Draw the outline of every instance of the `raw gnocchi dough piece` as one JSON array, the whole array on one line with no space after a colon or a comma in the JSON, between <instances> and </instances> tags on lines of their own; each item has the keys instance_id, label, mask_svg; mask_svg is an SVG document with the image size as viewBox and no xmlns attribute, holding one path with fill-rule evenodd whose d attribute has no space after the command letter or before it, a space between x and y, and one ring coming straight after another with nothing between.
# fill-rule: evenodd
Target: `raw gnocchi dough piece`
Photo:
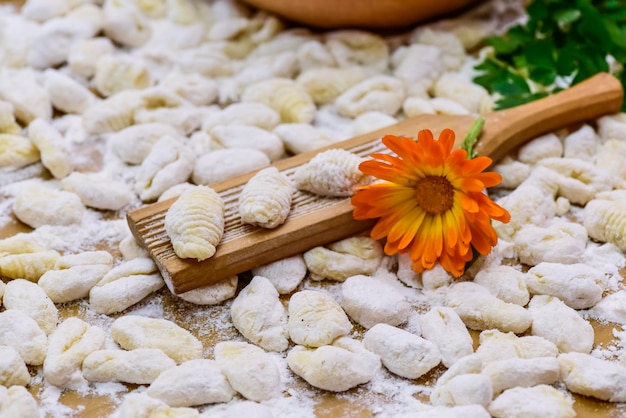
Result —
<instances>
[{"instance_id":1,"label":"raw gnocchi dough piece","mask_svg":"<svg viewBox=\"0 0 626 418\"><path fill-rule=\"evenodd\" d=\"M348 335L352 330L352 326L346 314L338 303L329 294L314 290L302 290L292 295L289 301L288 312L288 326L289 336L294 343L309 347L318 347L330 344L337 338Z\"/></svg>"},{"instance_id":2,"label":"raw gnocchi dough piece","mask_svg":"<svg viewBox=\"0 0 626 418\"><path fill-rule=\"evenodd\" d=\"M375 75L364 80L354 85L337 97L334 103L339 114L347 117L354 118L363 113L370 111L379 111L389 115L395 115L401 107L405 98L405 90L404 83L397 78L386 75Z\"/></svg>"},{"instance_id":3,"label":"raw gnocchi dough piece","mask_svg":"<svg viewBox=\"0 0 626 418\"><path fill-rule=\"evenodd\" d=\"M101 173L89 173L73 172L63 179L61 183L63 189L74 193L78 195L85 206L97 209L117 211L129 204L131 199L131 192L128 186L124 183L112 179Z\"/></svg>"},{"instance_id":4,"label":"raw gnocchi dough piece","mask_svg":"<svg viewBox=\"0 0 626 418\"><path fill-rule=\"evenodd\" d=\"M135 384L150 384L157 379L159 375L169 369L176 367L176 362L159 349L142 348L129 351L117 349L104 349L91 352L84 360L82 364L82 369L83 375L89 382L119 382Z\"/></svg>"},{"instance_id":5,"label":"raw gnocchi dough piece","mask_svg":"<svg viewBox=\"0 0 626 418\"><path fill-rule=\"evenodd\" d=\"M267 418L275 418L275 416L270 408L264 404L251 401L242 401L236 403L228 404L224 410L220 410L220 418L235 418L244 417Z\"/></svg>"},{"instance_id":6,"label":"raw gnocchi dough piece","mask_svg":"<svg viewBox=\"0 0 626 418\"><path fill-rule=\"evenodd\" d=\"M540 166L533 169L529 177L516 189L506 196L497 200L498 204L508 210L511 215L511 221L507 224L498 223L494 224L494 228L502 240L513 241L514 234L525 225L529 224L540 225L545 225L548 221L556 216L557 208L555 198L558 187L554 181L554 171Z\"/></svg>"},{"instance_id":7,"label":"raw gnocchi dough piece","mask_svg":"<svg viewBox=\"0 0 626 418\"><path fill-rule=\"evenodd\" d=\"M430 99L421 97L407 97L403 102L402 106L402 110L406 117L412 117L425 114L433 114L437 113Z\"/></svg>"},{"instance_id":8,"label":"raw gnocchi dough piece","mask_svg":"<svg viewBox=\"0 0 626 418\"><path fill-rule=\"evenodd\" d=\"M460 282L453 285L448 292L446 299L447 306L454 309L469 329L482 330L495 328L505 332L511 331L517 333L522 333L530 327L532 322L532 316L530 312L521 306L503 301L494 296L485 288L473 282Z\"/></svg>"},{"instance_id":9,"label":"raw gnocchi dough piece","mask_svg":"<svg viewBox=\"0 0 626 418\"><path fill-rule=\"evenodd\" d=\"M88 251L82 253L65 255L59 258L56 262L53 269L46 271L39 279L37 283L54 303L63 303L82 298L87 297L91 288L97 284L111 268L113 264L113 258L110 253L103 251Z\"/></svg>"},{"instance_id":10,"label":"raw gnocchi dough piece","mask_svg":"<svg viewBox=\"0 0 626 418\"><path fill-rule=\"evenodd\" d=\"M354 275L345 280L341 287L342 300L341 305L349 317L364 327L368 329L379 323L383 323L396 326L407 322L411 310L411 306L401 291L391 283L384 279L362 275Z\"/></svg>"},{"instance_id":11,"label":"raw gnocchi dough piece","mask_svg":"<svg viewBox=\"0 0 626 418\"><path fill-rule=\"evenodd\" d=\"M15 279L8 282L5 288L3 299L3 303L6 309L11 309L20 310L36 321L40 328L48 335L52 333L55 329L59 319L58 310L51 299L47 296L43 289L39 287L36 283L23 279Z\"/></svg>"},{"instance_id":12,"label":"raw gnocchi dough piece","mask_svg":"<svg viewBox=\"0 0 626 418\"><path fill-rule=\"evenodd\" d=\"M430 401L433 406L441 406L450 407L466 405L480 405L486 408L491 403L493 395L492 384L488 376L478 373L470 373L466 374L460 374L453 377L444 384L437 384L430 395Z\"/></svg>"},{"instance_id":13,"label":"raw gnocchi dough piece","mask_svg":"<svg viewBox=\"0 0 626 418\"><path fill-rule=\"evenodd\" d=\"M352 132L353 136L356 136L378 130L397 123L397 121L394 117L379 111L370 111L361 114L355 118L352 128Z\"/></svg>"},{"instance_id":14,"label":"raw gnocchi dough piece","mask_svg":"<svg viewBox=\"0 0 626 418\"><path fill-rule=\"evenodd\" d=\"M39 161L40 155L38 148L33 144L31 140L23 136L6 133L0 133L0 172L9 172L14 171Z\"/></svg>"},{"instance_id":15,"label":"raw gnocchi dough piece","mask_svg":"<svg viewBox=\"0 0 626 418\"><path fill-rule=\"evenodd\" d=\"M82 121L83 126L86 132L91 135L98 135L118 131L130 126L134 123L134 115L135 111L141 104L140 94L138 90L125 90L110 96L103 100L94 103L86 109L83 114Z\"/></svg>"},{"instance_id":16,"label":"raw gnocchi dough piece","mask_svg":"<svg viewBox=\"0 0 626 418\"><path fill-rule=\"evenodd\" d=\"M433 96L450 99L460 104L470 112L474 114L485 114L492 110L492 101L488 92L485 88L472 82L468 77L460 73L452 72L448 72L441 75L435 82L433 86Z\"/></svg>"},{"instance_id":17,"label":"raw gnocchi dough piece","mask_svg":"<svg viewBox=\"0 0 626 418\"><path fill-rule=\"evenodd\" d=\"M79 383L83 380L81 369L83 362L87 356L93 352L104 348L105 340L105 332L101 328L91 325L76 317L69 317L61 323L49 337L47 353L43 365L43 371L46 381L53 385L60 387L66 387Z\"/></svg>"},{"instance_id":18,"label":"raw gnocchi dough piece","mask_svg":"<svg viewBox=\"0 0 626 418\"><path fill-rule=\"evenodd\" d=\"M539 336L527 335L520 337L511 332L506 333L493 329L480 332L479 345L476 350L476 354L482 361L484 366L493 361L504 360L512 358L517 358L528 359L542 357L556 357L559 352L558 347L552 342Z\"/></svg>"},{"instance_id":19,"label":"raw gnocchi dough piece","mask_svg":"<svg viewBox=\"0 0 626 418\"><path fill-rule=\"evenodd\" d=\"M105 37L94 37L96 38L82 39L77 40L71 44L67 59L68 66L71 72L86 79L93 77L98 59L103 56L114 53L115 47L110 39Z\"/></svg>"},{"instance_id":20,"label":"raw gnocchi dough piece","mask_svg":"<svg viewBox=\"0 0 626 418\"><path fill-rule=\"evenodd\" d=\"M372 179L359 170L359 164L365 160L355 154L343 149L332 149L318 153L308 162L298 167L294 174L294 181L298 189L324 196L347 197L353 195L356 187L362 186L370 183Z\"/></svg>"},{"instance_id":21,"label":"raw gnocchi dough piece","mask_svg":"<svg viewBox=\"0 0 626 418\"><path fill-rule=\"evenodd\" d=\"M165 403L144 393L132 392L126 396L117 411L119 418L153 418L160 417L183 418L200 418L199 412L196 408L180 407L171 407Z\"/></svg>"},{"instance_id":22,"label":"raw gnocchi dough piece","mask_svg":"<svg viewBox=\"0 0 626 418\"><path fill-rule=\"evenodd\" d=\"M8 388L0 385L0 415L7 417L23 418L30 417L35 417L39 416L39 407L37 402L28 390L23 386L15 385Z\"/></svg>"},{"instance_id":23,"label":"raw gnocchi dough piece","mask_svg":"<svg viewBox=\"0 0 626 418\"><path fill-rule=\"evenodd\" d=\"M582 263L570 264L548 263L543 262L533 267L528 271L526 278L527 285L531 293L555 296L573 309L587 309L592 307L601 300L604 291L607 285L607 280L603 272L587 265Z\"/></svg>"},{"instance_id":24,"label":"raw gnocchi dough piece","mask_svg":"<svg viewBox=\"0 0 626 418\"><path fill-rule=\"evenodd\" d=\"M192 175L192 182L199 185L208 185L222 181L266 167L270 164L270 160L264 152L254 149L234 149L220 149L211 151L200 157L196 160Z\"/></svg>"},{"instance_id":25,"label":"raw gnocchi dough piece","mask_svg":"<svg viewBox=\"0 0 626 418\"><path fill-rule=\"evenodd\" d=\"M158 348L179 364L189 360L201 358L203 347L201 342L190 332L171 321L164 319L152 318L136 315L126 315L116 319L111 326L111 336L123 349L132 350L139 348Z\"/></svg>"},{"instance_id":26,"label":"raw gnocchi dough piece","mask_svg":"<svg viewBox=\"0 0 626 418\"><path fill-rule=\"evenodd\" d=\"M102 7L104 14L104 34L113 41L127 47L136 48L141 46L147 42L152 35L151 25L147 17L143 15L133 2L120 1L114 0L105 0L104 4Z\"/></svg>"},{"instance_id":27,"label":"raw gnocchi dough piece","mask_svg":"<svg viewBox=\"0 0 626 418\"><path fill-rule=\"evenodd\" d=\"M309 124L291 123L279 124L273 131L282 141L286 150L290 153L296 155L301 153L315 150L332 144L335 141L315 127Z\"/></svg>"},{"instance_id":28,"label":"raw gnocchi dough piece","mask_svg":"<svg viewBox=\"0 0 626 418\"><path fill-rule=\"evenodd\" d=\"M442 306L432 308L426 313L420 317L420 325L423 338L431 342L439 349L441 357L441 361L443 365L449 368L458 360L473 353L473 342L468 330L459 316L454 309Z\"/></svg>"},{"instance_id":29,"label":"raw gnocchi dough piece","mask_svg":"<svg viewBox=\"0 0 626 418\"><path fill-rule=\"evenodd\" d=\"M589 162L575 158L545 158L536 164L546 167L558 173L556 177L558 186L558 195L566 198L573 203L583 206L590 200L594 198L597 193L611 190L616 182L615 176L612 175L610 171L599 167Z\"/></svg>"},{"instance_id":30,"label":"raw gnocchi dough piece","mask_svg":"<svg viewBox=\"0 0 626 418\"><path fill-rule=\"evenodd\" d=\"M367 73L361 66L353 66L338 68L329 67L325 68L312 68L304 71L296 78L296 82L306 90L315 104L320 105L330 104L339 96L351 87L366 79Z\"/></svg>"},{"instance_id":31,"label":"raw gnocchi dough piece","mask_svg":"<svg viewBox=\"0 0 626 418\"><path fill-rule=\"evenodd\" d=\"M284 145L280 138L276 134L255 126L231 124L227 125L220 125L216 126L210 130L210 135L219 147L227 148L234 148L257 149L266 154L270 161L275 161L281 159L284 155Z\"/></svg>"},{"instance_id":32,"label":"raw gnocchi dough piece","mask_svg":"<svg viewBox=\"0 0 626 418\"><path fill-rule=\"evenodd\" d=\"M189 177L193 170L195 159L191 150L186 147L177 137L166 135L157 141L152 147L150 152L143 161L137 174L134 187L141 200L145 202L156 200L160 194L172 186L186 181Z\"/></svg>"},{"instance_id":33,"label":"raw gnocchi dough piece","mask_svg":"<svg viewBox=\"0 0 626 418\"><path fill-rule=\"evenodd\" d=\"M311 349L299 345L290 350L287 356L287 364L292 371L313 386L325 390L335 392L342 392L368 382L372 379L381 367L381 361L378 356L364 348L362 342L346 337L341 337L333 342L333 344Z\"/></svg>"},{"instance_id":34,"label":"raw gnocchi dough piece","mask_svg":"<svg viewBox=\"0 0 626 418\"><path fill-rule=\"evenodd\" d=\"M73 163L70 152L61 134L49 123L42 119L37 118L28 125L28 135L33 144L39 149L42 163L56 179L65 177L71 173L73 169Z\"/></svg>"},{"instance_id":35,"label":"raw gnocchi dough piece","mask_svg":"<svg viewBox=\"0 0 626 418\"><path fill-rule=\"evenodd\" d=\"M202 111L170 90L162 87L154 87L143 90L141 94L142 102L141 106L135 111L134 118L135 122L140 124L147 123L164 123L176 128L176 130L184 135L188 135L195 131L201 126L202 120Z\"/></svg>"},{"instance_id":36,"label":"raw gnocchi dough piece","mask_svg":"<svg viewBox=\"0 0 626 418\"><path fill-rule=\"evenodd\" d=\"M403 81L407 87L409 95L414 97L415 92L430 90L434 83L446 70L442 50L436 46L421 44L412 44L405 47L401 47L396 50L392 56L393 71L393 75Z\"/></svg>"},{"instance_id":37,"label":"raw gnocchi dough piece","mask_svg":"<svg viewBox=\"0 0 626 418\"><path fill-rule=\"evenodd\" d=\"M493 166L493 171L501 174L503 181L497 186L499 187L512 190L516 188L530 175L531 169L530 165L521 162L513 159L509 156L506 156Z\"/></svg>"},{"instance_id":38,"label":"raw gnocchi dough piece","mask_svg":"<svg viewBox=\"0 0 626 418\"><path fill-rule=\"evenodd\" d=\"M70 47L75 40L88 38L94 36L101 28L97 21L100 9L92 5L86 5L76 9L72 16L69 15L64 17L52 19L43 23L38 27L33 35L33 41L27 53L27 63L29 67L37 69L43 69L57 67L66 62Z\"/></svg>"},{"instance_id":39,"label":"raw gnocchi dough piece","mask_svg":"<svg viewBox=\"0 0 626 418\"><path fill-rule=\"evenodd\" d=\"M167 211L164 223L166 232L170 239L175 253L179 258L192 258L202 261L213 256L224 232L224 203L218 193L206 186L198 186L182 193Z\"/></svg>"},{"instance_id":40,"label":"raw gnocchi dough piece","mask_svg":"<svg viewBox=\"0 0 626 418\"><path fill-rule=\"evenodd\" d=\"M278 171L277 167L268 167L255 174L246 184L241 191L238 203L240 216L242 223L254 225L269 229L273 229L284 223L290 213L293 194L296 190L291 181L286 175Z\"/></svg>"},{"instance_id":41,"label":"raw gnocchi dough piece","mask_svg":"<svg viewBox=\"0 0 626 418\"><path fill-rule=\"evenodd\" d=\"M261 276L255 276L251 281L239 294L234 300L231 306L231 318L236 329L248 340L269 351L281 352L287 349L288 345L287 312L280 301L278 293L269 280Z\"/></svg>"},{"instance_id":42,"label":"raw gnocchi dough piece","mask_svg":"<svg viewBox=\"0 0 626 418\"><path fill-rule=\"evenodd\" d=\"M559 362L556 357L538 357L530 359L514 358L493 361L485 365L481 373L489 377L491 381L494 395L497 395L506 390L516 387L530 387L542 384L550 385L556 383L559 379Z\"/></svg>"},{"instance_id":43,"label":"raw gnocchi dough piece","mask_svg":"<svg viewBox=\"0 0 626 418\"><path fill-rule=\"evenodd\" d=\"M593 128L590 125L586 124L577 130L567 135L563 140L564 151L563 156L566 158L577 158L583 160L592 160L592 157L596 154L598 137Z\"/></svg>"},{"instance_id":44,"label":"raw gnocchi dough piece","mask_svg":"<svg viewBox=\"0 0 626 418\"><path fill-rule=\"evenodd\" d=\"M409 332L383 323L379 323L368 329L363 338L363 344L366 349L380 356L383 365L390 371L395 374L408 379L416 379L425 374L438 365L441 361L441 354L436 345L431 342Z\"/></svg>"},{"instance_id":45,"label":"raw gnocchi dough piece","mask_svg":"<svg viewBox=\"0 0 626 418\"><path fill-rule=\"evenodd\" d=\"M608 242L614 244L623 251L626 251L626 199L617 199L603 198L607 195L604 195L588 202L585 206L583 213L583 223L590 238L602 242Z\"/></svg>"},{"instance_id":46,"label":"raw gnocchi dough piece","mask_svg":"<svg viewBox=\"0 0 626 418\"><path fill-rule=\"evenodd\" d=\"M188 190L196 187L197 186L189 182L185 182L173 186L168 189L162 193L159 197L157 201L162 201L170 199L175 197L179 197L182 193Z\"/></svg>"},{"instance_id":47,"label":"raw gnocchi dough piece","mask_svg":"<svg viewBox=\"0 0 626 418\"><path fill-rule=\"evenodd\" d=\"M203 123L202 130L209 131L214 127L218 125L228 125L233 124L240 125L255 126L269 131L275 128L279 124L281 119L279 113L267 104L255 102L237 102L227 106L220 111L209 116Z\"/></svg>"},{"instance_id":48,"label":"raw gnocchi dough piece","mask_svg":"<svg viewBox=\"0 0 626 418\"><path fill-rule=\"evenodd\" d=\"M215 102L218 96L218 85L216 81L210 78L204 76L198 73L184 73L173 71L161 81L160 85L170 89L175 93L196 106L207 106Z\"/></svg>"},{"instance_id":49,"label":"raw gnocchi dough piece","mask_svg":"<svg viewBox=\"0 0 626 418\"><path fill-rule=\"evenodd\" d=\"M30 375L25 363L19 353L13 347L6 345L0 345L0 386L10 387L15 385L24 386L28 385L30 381ZM2 400L0 394L0 414L2 411Z\"/></svg>"},{"instance_id":50,"label":"raw gnocchi dough piece","mask_svg":"<svg viewBox=\"0 0 626 418\"><path fill-rule=\"evenodd\" d=\"M311 123L315 115L316 109L315 103L306 90L293 80L288 78L271 78L248 85L244 90L241 97L241 102L258 102L266 104L276 110L279 114L283 123Z\"/></svg>"},{"instance_id":51,"label":"raw gnocchi dough piece","mask_svg":"<svg viewBox=\"0 0 626 418\"><path fill-rule=\"evenodd\" d=\"M486 288L495 296L507 303L513 303L522 306L526 306L530 298L529 290L527 286L526 274L510 266L503 265L488 267L478 272L474 278L474 282Z\"/></svg>"},{"instance_id":52,"label":"raw gnocchi dough piece","mask_svg":"<svg viewBox=\"0 0 626 418\"><path fill-rule=\"evenodd\" d=\"M13 212L18 219L31 227L36 228L45 225L65 225L80 224L86 211L86 209L76 194L70 192L58 190L39 185L32 184L19 192L13 204Z\"/></svg>"},{"instance_id":53,"label":"raw gnocchi dough piece","mask_svg":"<svg viewBox=\"0 0 626 418\"><path fill-rule=\"evenodd\" d=\"M609 294L603 298L592 308L588 311L589 315L593 318L599 319L620 324L626 324L626 290L619 290L610 294Z\"/></svg>"},{"instance_id":54,"label":"raw gnocchi dough piece","mask_svg":"<svg viewBox=\"0 0 626 418\"><path fill-rule=\"evenodd\" d=\"M461 41L455 33L428 27L419 27L414 32L411 38L411 42L419 44L429 45L437 47L442 51L442 57L445 67L449 71L455 71L459 70L467 59L467 55L464 47Z\"/></svg>"},{"instance_id":55,"label":"raw gnocchi dough piece","mask_svg":"<svg viewBox=\"0 0 626 418\"><path fill-rule=\"evenodd\" d=\"M280 396L282 386L279 367L271 355L255 345L244 342L227 341L216 344L214 348L215 361L234 389L246 399L258 402L264 401Z\"/></svg>"},{"instance_id":56,"label":"raw gnocchi dough piece","mask_svg":"<svg viewBox=\"0 0 626 418\"><path fill-rule=\"evenodd\" d=\"M549 133L535 138L521 146L518 153L518 157L519 161L529 164L535 164L546 158L553 158L562 157L563 151L563 144L557 135L553 133Z\"/></svg>"},{"instance_id":57,"label":"raw gnocchi dough piece","mask_svg":"<svg viewBox=\"0 0 626 418\"><path fill-rule=\"evenodd\" d=\"M306 276L307 270L302 254L298 254L258 267L252 269L251 271L254 276L262 276L267 278L275 287L279 294L289 294L295 290Z\"/></svg>"},{"instance_id":58,"label":"raw gnocchi dough piece","mask_svg":"<svg viewBox=\"0 0 626 418\"><path fill-rule=\"evenodd\" d=\"M20 14L28 19L40 22L44 22L53 18L66 15L70 10L71 6L71 2L67 0L26 0L20 10Z\"/></svg>"},{"instance_id":59,"label":"raw gnocchi dough piece","mask_svg":"<svg viewBox=\"0 0 626 418\"><path fill-rule=\"evenodd\" d=\"M44 273L52 269L60 256L58 252L54 250L47 251L39 251L30 253L16 254L10 254L0 258L0 274L5 277L13 279L22 278L36 283Z\"/></svg>"},{"instance_id":60,"label":"raw gnocchi dough piece","mask_svg":"<svg viewBox=\"0 0 626 418\"><path fill-rule=\"evenodd\" d=\"M374 274L381 264L384 255L382 246L379 242L367 237L352 237L330 244L326 247L316 247L305 252L303 256L308 270L311 275L311 279L316 280L329 279L339 281L344 281L349 277L357 275L369 275Z\"/></svg>"},{"instance_id":61,"label":"raw gnocchi dough piece","mask_svg":"<svg viewBox=\"0 0 626 418\"><path fill-rule=\"evenodd\" d=\"M162 123L142 123L129 126L111 135L108 140L112 148L122 161L128 164L141 164L148 155L154 144L165 135L176 136L179 134L172 126Z\"/></svg>"},{"instance_id":62,"label":"raw gnocchi dough piece","mask_svg":"<svg viewBox=\"0 0 626 418\"><path fill-rule=\"evenodd\" d=\"M31 69L3 69L0 73L0 99L13 104L15 116L22 124L27 125L33 120L37 118L48 120L52 119L52 106L49 94L37 81L37 73Z\"/></svg>"},{"instance_id":63,"label":"raw gnocchi dough piece","mask_svg":"<svg viewBox=\"0 0 626 418\"><path fill-rule=\"evenodd\" d=\"M216 283L200 287L183 293L177 294L178 297L187 302L199 305L216 305L232 298L235 296L238 284L238 275L233 275Z\"/></svg>"},{"instance_id":64,"label":"raw gnocchi dough piece","mask_svg":"<svg viewBox=\"0 0 626 418\"><path fill-rule=\"evenodd\" d=\"M570 352L560 354L558 360L560 367L561 378L569 391L582 395L589 396L606 401L613 402L622 402L626 401L626 367L623 366L616 362L597 358L585 353Z\"/></svg>"},{"instance_id":65,"label":"raw gnocchi dough piece","mask_svg":"<svg viewBox=\"0 0 626 418\"><path fill-rule=\"evenodd\" d=\"M43 364L48 344L46 333L39 326L36 321L29 316L24 311L13 309L8 309L0 313L0 346L8 346L12 347L16 350L27 365L39 366Z\"/></svg>"},{"instance_id":66,"label":"raw gnocchi dough piece","mask_svg":"<svg viewBox=\"0 0 626 418\"><path fill-rule=\"evenodd\" d=\"M544 227L533 225L525 225L517 232L514 238L515 251L522 263L534 266L543 262L547 262L565 264L573 264L578 262L582 258L587 242L587 232L584 226L577 223L569 222L558 222L551 225Z\"/></svg>"},{"instance_id":67,"label":"raw gnocchi dough piece","mask_svg":"<svg viewBox=\"0 0 626 418\"><path fill-rule=\"evenodd\" d=\"M373 73L383 72L388 69L389 61L389 47L384 38L377 34L362 30L350 29L343 29L326 33L324 37L325 43L328 49L340 67L348 67L356 65L362 66Z\"/></svg>"},{"instance_id":68,"label":"raw gnocchi dough piece","mask_svg":"<svg viewBox=\"0 0 626 418\"><path fill-rule=\"evenodd\" d=\"M528 306L528 310L532 315L533 321L530 330L532 335L539 336L555 344L561 353L573 352L590 353L594 343L594 331L591 325L586 321L573 309L569 307L562 301L556 297L545 295L534 295Z\"/></svg>"},{"instance_id":69,"label":"raw gnocchi dough piece","mask_svg":"<svg viewBox=\"0 0 626 418\"><path fill-rule=\"evenodd\" d=\"M150 396L164 402L173 407L188 407L206 404L225 403L232 400L235 392L226 377L222 372L218 363L214 360L202 359L192 359L177 366L164 371L151 383L145 393Z\"/></svg>"},{"instance_id":70,"label":"raw gnocchi dough piece","mask_svg":"<svg viewBox=\"0 0 626 418\"><path fill-rule=\"evenodd\" d=\"M136 258L118 265L109 271L89 292L89 304L97 313L109 314L122 311L140 301L150 294L160 289L165 284L154 263L151 258Z\"/></svg>"},{"instance_id":71,"label":"raw gnocchi dough piece","mask_svg":"<svg viewBox=\"0 0 626 418\"><path fill-rule=\"evenodd\" d=\"M82 114L92 103L96 101L96 96L87 88L69 76L60 71L52 69L46 69L43 74L44 79L43 84L50 97L51 102L54 108L64 113L77 114Z\"/></svg>"},{"instance_id":72,"label":"raw gnocchi dough piece","mask_svg":"<svg viewBox=\"0 0 626 418\"><path fill-rule=\"evenodd\" d=\"M571 397L565 394L552 386L543 384L531 387L518 387L507 390L494 399L487 409L492 416L498 418L520 417L537 418L572 418L577 415L573 407L574 401Z\"/></svg>"},{"instance_id":73,"label":"raw gnocchi dough piece","mask_svg":"<svg viewBox=\"0 0 626 418\"><path fill-rule=\"evenodd\" d=\"M332 67L336 64L334 59L327 47L318 40L312 40L299 45L296 51L297 60L300 68L309 71L321 68Z\"/></svg>"}]
</instances>

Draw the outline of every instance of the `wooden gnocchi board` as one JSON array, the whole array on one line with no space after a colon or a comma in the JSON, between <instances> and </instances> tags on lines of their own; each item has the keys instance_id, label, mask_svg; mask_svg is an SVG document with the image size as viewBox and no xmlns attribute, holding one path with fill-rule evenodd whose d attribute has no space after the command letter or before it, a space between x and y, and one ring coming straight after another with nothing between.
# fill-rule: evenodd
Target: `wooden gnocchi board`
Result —
<instances>
[{"instance_id":1,"label":"wooden gnocchi board","mask_svg":"<svg viewBox=\"0 0 626 418\"><path fill-rule=\"evenodd\" d=\"M295 194L290 215L284 224L272 230L241 224L238 212L238 199L240 191L255 172L211 185L223 198L225 205L225 232L214 256L201 262L177 257L164 228L165 215L175 198L142 207L127 214L128 224L138 243L147 250L158 266L170 289L178 294L209 284L248 270L346 237L365 230L373 225L373 221L357 221L352 218L352 208L349 198L326 198L299 191ZM475 149L479 155L488 155L496 161L525 141L544 133L607 114L619 111L623 98L622 86L614 76L602 73L558 94L524 105L486 115L484 128ZM384 149L380 139L385 134L414 137L420 129L430 129L437 135L444 127L456 131L458 147L476 118L470 116L448 115L420 115L391 126L316 150L278 161L272 165L291 178L295 170L320 152L333 148L342 148L364 157Z\"/></svg>"}]
</instances>

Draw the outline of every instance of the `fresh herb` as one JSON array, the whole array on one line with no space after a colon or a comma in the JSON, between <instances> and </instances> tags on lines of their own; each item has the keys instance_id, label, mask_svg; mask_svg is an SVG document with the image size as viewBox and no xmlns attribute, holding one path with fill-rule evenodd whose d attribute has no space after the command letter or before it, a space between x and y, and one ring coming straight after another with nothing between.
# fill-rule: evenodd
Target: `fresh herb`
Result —
<instances>
[{"instance_id":1,"label":"fresh herb","mask_svg":"<svg viewBox=\"0 0 626 418\"><path fill-rule=\"evenodd\" d=\"M526 8L528 18L525 23L513 26L502 36L488 37L485 41L494 51L474 68L480 73L473 81L500 97L496 102L496 109L503 109L532 101L557 92L586 79L600 72L609 72L616 76L626 88L626 0L533 0ZM626 103L621 109L626 110Z\"/></svg>"}]
</instances>

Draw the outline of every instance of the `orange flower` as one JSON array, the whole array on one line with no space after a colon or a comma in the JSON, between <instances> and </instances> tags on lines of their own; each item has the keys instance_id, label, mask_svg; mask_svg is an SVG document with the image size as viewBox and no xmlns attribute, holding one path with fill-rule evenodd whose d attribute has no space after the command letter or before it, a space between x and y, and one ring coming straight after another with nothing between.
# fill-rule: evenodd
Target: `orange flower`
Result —
<instances>
[{"instance_id":1,"label":"orange flower","mask_svg":"<svg viewBox=\"0 0 626 418\"><path fill-rule=\"evenodd\" d=\"M467 151L460 149L453 150L455 135L451 129L444 129L436 141L429 129L418 132L418 140L390 135L383 136L382 142L398 156L380 153L372 154L373 160L362 162L359 167L362 172L386 181L358 188L351 201L354 208L353 217L358 220L380 218L371 231L371 237L377 240L386 237L385 254L408 253L413 261L413 268L417 273L431 268L438 262L453 276L458 277L463 274L466 263L473 258L472 246L479 254L486 255L497 242L497 235L491 224L491 218L506 223L511 219L509 213L490 199L482 190L500 184L501 176L493 172L483 172L493 161L486 156L467 159Z\"/></svg>"}]
</instances>

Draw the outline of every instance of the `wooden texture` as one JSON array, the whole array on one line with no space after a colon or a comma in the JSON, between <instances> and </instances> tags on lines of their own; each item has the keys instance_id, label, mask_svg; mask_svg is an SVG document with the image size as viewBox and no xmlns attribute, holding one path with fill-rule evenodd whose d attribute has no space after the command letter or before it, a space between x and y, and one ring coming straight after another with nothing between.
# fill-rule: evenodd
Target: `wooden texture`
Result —
<instances>
[{"instance_id":1,"label":"wooden texture","mask_svg":"<svg viewBox=\"0 0 626 418\"><path fill-rule=\"evenodd\" d=\"M156 262L170 289L175 293L182 293L271 262L341 239L372 227L373 222L355 221L352 217L352 207L348 198L323 198L302 191L295 194L291 212L286 222L272 231L241 224L238 215L238 194L255 172L212 185L222 197L226 207L226 224L224 236L213 257L202 262L177 258L164 229L164 216L175 198L140 208L126 214L129 226L139 244L146 248ZM622 87L618 80L609 74L598 74L588 80L558 94L518 107L491 113L485 117L485 125L476 148L477 154L490 156L496 161L527 140L547 132L619 111L623 98ZM440 115L420 115L397 124L310 152L276 162L275 166L289 177L293 176L295 169L308 161L319 152L332 148L343 148L363 157L385 150L379 138L386 134L413 136L421 129L430 129L437 134L444 128L451 128L457 133L457 147L474 121L472 116Z\"/></svg>"}]
</instances>

